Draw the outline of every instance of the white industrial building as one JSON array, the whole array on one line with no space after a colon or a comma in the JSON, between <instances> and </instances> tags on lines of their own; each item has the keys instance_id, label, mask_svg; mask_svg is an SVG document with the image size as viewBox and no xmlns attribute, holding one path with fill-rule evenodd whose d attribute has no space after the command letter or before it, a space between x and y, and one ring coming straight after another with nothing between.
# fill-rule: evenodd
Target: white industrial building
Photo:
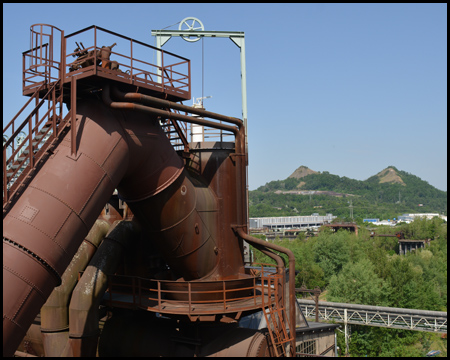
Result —
<instances>
[{"instance_id":1,"label":"white industrial building","mask_svg":"<svg viewBox=\"0 0 450 360\"><path fill-rule=\"evenodd\" d=\"M400 221L408 223L412 222L416 218L422 218L431 219L435 217L438 217L446 221L447 221L447 216L438 214L439 213L413 213L411 214L402 214L404 215L398 217L398 221L400 222Z\"/></svg>"},{"instance_id":2,"label":"white industrial building","mask_svg":"<svg viewBox=\"0 0 450 360\"><path fill-rule=\"evenodd\" d=\"M297 229L305 228L306 229L314 229L319 227L325 224L329 224L337 217L327 213L324 217L317 214L313 214L310 216L301 216L279 217L266 217L250 218L250 229L259 229L266 228L272 230Z\"/></svg>"}]
</instances>

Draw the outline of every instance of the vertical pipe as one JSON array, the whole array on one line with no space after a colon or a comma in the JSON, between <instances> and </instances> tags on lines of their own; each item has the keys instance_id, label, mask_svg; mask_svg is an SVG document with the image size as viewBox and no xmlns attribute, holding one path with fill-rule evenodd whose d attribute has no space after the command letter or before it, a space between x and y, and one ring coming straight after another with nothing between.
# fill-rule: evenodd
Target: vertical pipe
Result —
<instances>
[{"instance_id":1,"label":"vertical pipe","mask_svg":"<svg viewBox=\"0 0 450 360\"><path fill-rule=\"evenodd\" d=\"M295 258L291 250L282 247L278 245L267 242L251 236L245 233L242 228L236 226L234 228L241 238L249 242L278 251L279 251L288 255L289 261L289 325L290 334L292 338L290 348L291 356L294 356L295 350L295 323L296 325L295 317L296 302L295 295Z\"/></svg>"},{"instance_id":2,"label":"vertical pipe","mask_svg":"<svg viewBox=\"0 0 450 360\"><path fill-rule=\"evenodd\" d=\"M76 109L77 86L76 82L77 80L75 76L72 76L71 81L71 92L70 96L71 106L71 116L70 120L71 124L71 132L70 130L71 138L71 155L75 157L76 157L77 153L77 147L76 142L77 138L76 123L76 114L77 116Z\"/></svg>"},{"instance_id":3,"label":"vertical pipe","mask_svg":"<svg viewBox=\"0 0 450 360\"><path fill-rule=\"evenodd\" d=\"M69 309L69 340L61 356L72 356L77 357L96 356L97 343L99 332L99 315L98 308L108 285L108 275L115 273L119 264L123 257L124 251L128 248L129 244L139 236L139 230L135 222L123 220L114 223L111 229L90 262L74 290L71 299Z\"/></svg>"},{"instance_id":4,"label":"vertical pipe","mask_svg":"<svg viewBox=\"0 0 450 360\"><path fill-rule=\"evenodd\" d=\"M97 220L86 237L83 241L74 257L62 277L62 281L61 285L55 288L45 304L41 309L41 327L44 350L47 357L60 356L69 337L69 303L72 292L77 282L78 273L84 270L88 264L109 228L109 224L103 220Z\"/></svg>"}]
</instances>

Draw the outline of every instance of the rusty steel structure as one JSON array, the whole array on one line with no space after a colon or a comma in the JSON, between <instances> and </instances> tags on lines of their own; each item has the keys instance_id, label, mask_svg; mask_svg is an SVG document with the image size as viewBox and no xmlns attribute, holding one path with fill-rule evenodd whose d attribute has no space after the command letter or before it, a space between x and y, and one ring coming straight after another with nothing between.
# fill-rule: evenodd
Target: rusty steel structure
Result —
<instances>
[{"instance_id":1,"label":"rusty steel structure","mask_svg":"<svg viewBox=\"0 0 450 360\"><path fill-rule=\"evenodd\" d=\"M358 227L356 223L333 223L331 224L325 224L322 226L331 228L334 231L336 231L340 229L344 229L355 233L355 235L358 235Z\"/></svg>"},{"instance_id":2,"label":"rusty steel structure","mask_svg":"<svg viewBox=\"0 0 450 360\"><path fill-rule=\"evenodd\" d=\"M291 251L248 235L245 131L242 120L180 104L191 97L190 60L93 25L69 35L50 24L31 25L31 49L23 53L23 94L31 98L4 129L3 162L3 356L118 356L284 356L295 352L296 303L295 296L295 259ZM190 143L186 124L195 124L225 131L234 136L234 142ZM272 258L276 264L249 269L244 265L243 241ZM268 325L265 331L239 327L238 322L244 315L263 311ZM154 52L160 52L162 62L159 67L150 62ZM287 266L279 252L286 254L289 262ZM32 109L28 114L24 111L30 104Z\"/></svg>"}]
</instances>

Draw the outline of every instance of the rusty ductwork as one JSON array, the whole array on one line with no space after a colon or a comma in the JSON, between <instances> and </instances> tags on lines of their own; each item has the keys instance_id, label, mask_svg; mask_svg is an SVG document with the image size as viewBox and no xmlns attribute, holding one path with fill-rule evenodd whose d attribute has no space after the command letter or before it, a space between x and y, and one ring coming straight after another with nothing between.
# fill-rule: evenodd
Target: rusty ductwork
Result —
<instances>
[{"instance_id":1,"label":"rusty ductwork","mask_svg":"<svg viewBox=\"0 0 450 360\"><path fill-rule=\"evenodd\" d=\"M188 82L176 87L175 82L180 80L162 71L168 78L166 85L147 81L148 72L140 79L131 66L131 82L121 76L116 77L118 62L109 60L112 47L93 50L92 75L89 68L71 66L69 72L60 71L59 88L52 87L53 101L70 104L70 114L60 123L63 131L56 135L58 118L52 113L54 141L51 147L33 148L31 115L27 120L30 130L29 156L30 176L25 183L16 183L20 191L4 212L4 285L3 356L11 356L41 307L43 343L39 345L48 356L96 356L99 331L99 311L102 299L111 308L98 349L100 355L113 356L122 355L265 356L271 353L267 335L257 330L239 328L237 321L244 312L280 306L282 323L285 318L284 267L284 259L273 251L282 251L289 256L289 316L292 333L295 328L294 255L286 249L262 242L247 235L246 153L244 128L241 120L150 96L154 94L175 100L190 98L190 65L186 58ZM159 123L167 118L227 131L234 135L235 142L195 143L189 145L173 120L171 125L180 133L184 146L183 158L177 155ZM277 262L276 282L266 278L271 287L256 289L256 278L244 270L243 239ZM123 218L134 220L115 222L96 252L96 248L119 211L110 216L108 207L100 214L115 188L118 192L111 203L126 202ZM109 297L103 299L110 273L127 280L110 284ZM80 32L61 38L61 70L65 67L66 40ZM46 159L34 162L33 151L42 151ZM177 316L177 320L157 317L152 311ZM100 52L105 63L95 68ZM15 174L7 174L4 151L4 180ZM149 288L141 282L150 282L151 297L145 300ZM272 303L272 284L279 297ZM75 289L75 277L86 268ZM200 117L184 115L171 110L180 110ZM133 44L146 45L129 38L133 54ZM136 92L124 93L118 90L118 86ZM152 257L158 258L158 265L150 265ZM37 90L33 97L48 97ZM279 333L281 344L289 340ZM98 28L93 26L95 42ZM122 258L128 250L133 256ZM37 41L35 49L45 46ZM250 307L244 304L250 299L253 303ZM291 342L291 353L295 348L295 342ZM149 311L136 311L136 306ZM69 97L66 91L68 83L70 87Z\"/></svg>"},{"instance_id":2,"label":"rusty ductwork","mask_svg":"<svg viewBox=\"0 0 450 360\"><path fill-rule=\"evenodd\" d=\"M112 110L96 100L87 100L78 106L77 125L77 139L79 152L76 157L71 155L70 140L67 136L37 174L14 206L3 220L4 238L3 246L4 282L3 292L9 295L4 299L3 344L3 355L12 355L35 317L53 289L61 284L61 276L76 252L81 242L96 220L102 208L121 181L121 188L126 198L143 199L161 192L177 179L183 170L183 162L177 155L153 116L134 112L125 116L122 112Z\"/></svg>"},{"instance_id":3,"label":"rusty ductwork","mask_svg":"<svg viewBox=\"0 0 450 360\"><path fill-rule=\"evenodd\" d=\"M104 98L113 109L95 100L86 100L77 105L77 156L71 155L70 140L68 135L42 168L4 219L4 289L9 295L4 301L4 355L12 355L29 326L53 289L60 284L62 275L82 241L115 188L119 190L120 196L129 203L132 211L143 224L149 221L150 228L162 234L160 243L170 236L173 244L161 246L171 265L185 279L196 279L208 276L224 277L235 276L238 270L224 267L217 269L219 252L213 231L217 231L216 198L207 186L186 173L182 159L178 157L158 123L157 116L173 113L137 104L117 103L108 100L108 93L104 90ZM189 121L215 126L233 132L236 136L236 165L237 195L231 201L236 210L236 222L245 223L245 203L236 199L245 197L245 186L242 182L244 160L242 151L244 142L242 126L238 127L215 123L186 116ZM154 219L151 207L158 195L166 200L167 206L159 205L164 218ZM190 239L184 239L181 222L190 229ZM187 206L176 208L180 200ZM139 111L121 111L124 109L134 109Z\"/></svg>"},{"instance_id":4,"label":"rusty ductwork","mask_svg":"<svg viewBox=\"0 0 450 360\"><path fill-rule=\"evenodd\" d=\"M59 356L82 357L95 357L99 332L99 314L98 309L103 295L107 287L108 274L114 274L121 260L131 241L135 240L139 235L139 229L134 222L125 220L114 223L111 230L105 238L84 272L83 275L75 288L72 295L69 308L69 339L63 351Z\"/></svg>"},{"instance_id":5,"label":"rusty ductwork","mask_svg":"<svg viewBox=\"0 0 450 360\"><path fill-rule=\"evenodd\" d=\"M77 281L79 272L85 269L104 237L109 229L109 224L103 220L97 220L80 246L77 252L62 277L62 284L54 289L52 293L44 305L41 309L41 329L45 354L50 357L56 356L60 356L64 346L68 339L69 335L69 304L72 293Z\"/></svg>"},{"instance_id":6,"label":"rusty ductwork","mask_svg":"<svg viewBox=\"0 0 450 360\"><path fill-rule=\"evenodd\" d=\"M241 120L175 103L145 95L132 93L123 93L113 87L111 91L114 96L123 101L113 101L110 96L110 87L107 83L103 89L102 97L105 103L115 109L120 109L127 111L133 110L159 117L184 121L229 131L235 135L235 152L225 154L228 164L220 171L221 164L217 161L218 155L211 156L207 167L214 168L213 174L202 174L202 180L195 179L195 188L196 197L202 200L196 202L199 207L196 211L203 221L188 225L187 215L184 215L185 223L181 224L181 220L177 221L178 235L173 236L173 231L167 232L164 242L168 241L175 245L160 247L161 252L165 253L166 260L173 269L177 270L184 280L205 279L228 279L237 278L243 271L243 262L239 250L242 246L234 243L232 239L239 240L232 231L223 229L217 233L219 224L214 214L221 214L221 224L230 223L247 224L246 202L241 200L246 198L245 193L245 138L243 125ZM175 218L171 216L164 216L172 213L171 209L177 209L177 212L192 212L194 208L185 202L190 198L177 195L177 191L169 190L162 195L139 203L133 199L125 198L131 209L137 217L150 223L150 231L163 231L173 227ZM151 106L177 109L228 122L234 125L229 125L159 109ZM187 173L179 178L180 184L177 188L173 183L173 189L179 189L182 194L190 187L188 183L194 181L191 174ZM161 218L166 223L166 227L154 224L154 219ZM212 186L211 181L222 177L221 186ZM175 253L184 247L183 260ZM163 203L167 214L162 215L162 209ZM232 182L223 180L229 177L233 178ZM169 202L169 194L176 196ZM194 231L191 236L188 231L194 227ZM195 239L187 241L180 236ZM118 187L119 193L123 196L123 191ZM198 240L196 234L201 236L203 240ZM137 101L141 103L123 102L125 101ZM186 243L190 244L188 250L185 246ZM206 179L209 185L202 183ZM185 183L181 183L184 175ZM181 208L178 204L185 204ZM175 261L170 261L172 257ZM204 230L199 229L203 226Z\"/></svg>"}]
</instances>

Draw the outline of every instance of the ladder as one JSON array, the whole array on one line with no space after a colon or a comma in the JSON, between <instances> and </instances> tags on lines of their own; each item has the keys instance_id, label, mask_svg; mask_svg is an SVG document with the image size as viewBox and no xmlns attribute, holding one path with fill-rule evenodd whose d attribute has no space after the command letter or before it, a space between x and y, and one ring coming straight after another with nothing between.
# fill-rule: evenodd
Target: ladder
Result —
<instances>
[{"instance_id":1,"label":"ladder","mask_svg":"<svg viewBox=\"0 0 450 360\"><path fill-rule=\"evenodd\" d=\"M263 308L263 312L265 317L273 351L276 357L286 357L286 344L292 340L288 333L286 325L288 321L283 299L284 298L283 287L281 284L282 276L278 274L272 274L267 277L267 283L268 301ZM263 277L261 281L265 281Z\"/></svg>"}]
</instances>

